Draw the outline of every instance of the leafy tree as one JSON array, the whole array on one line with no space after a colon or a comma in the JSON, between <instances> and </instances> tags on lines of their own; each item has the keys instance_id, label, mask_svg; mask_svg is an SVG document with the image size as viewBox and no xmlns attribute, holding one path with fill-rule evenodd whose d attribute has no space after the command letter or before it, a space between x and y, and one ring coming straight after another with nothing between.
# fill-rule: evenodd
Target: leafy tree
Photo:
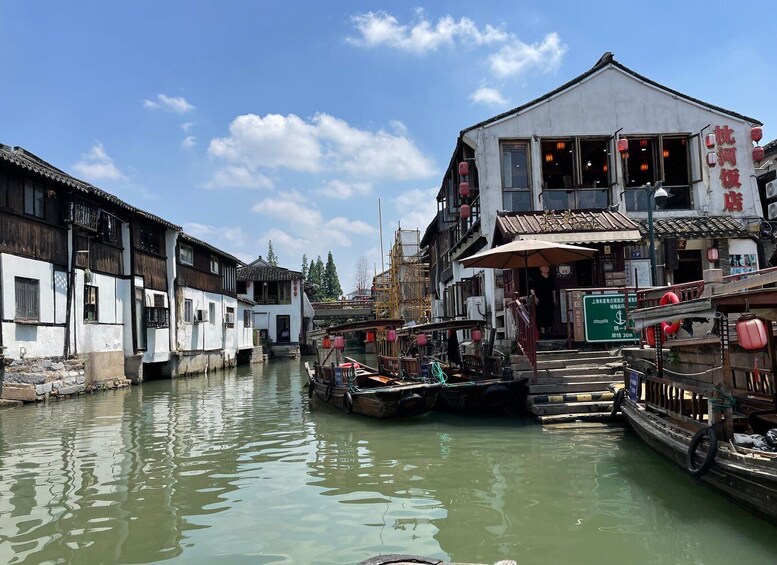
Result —
<instances>
[{"instance_id":1,"label":"leafy tree","mask_svg":"<svg viewBox=\"0 0 777 565\"><path fill-rule=\"evenodd\" d=\"M308 273L308 280L316 289L314 294L310 297L311 301L321 301L323 298L323 286L322 282L323 268L323 264L320 255L317 260L310 262Z\"/></svg>"},{"instance_id":2,"label":"leafy tree","mask_svg":"<svg viewBox=\"0 0 777 565\"><path fill-rule=\"evenodd\" d=\"M308 280L309 268L308 264L308 260L306 254L303 254L302 259L302 267L301 271L302 273L303 279Z\"/></svg>"},{"instance_id":3,"label":"leafy tree","mask_svg":"<svg viewBox=\"0 0 777 565\"><path fill-rule=\"evenodd\" d=\"M331 251L330 250L322 279L323 285L326 298L336 300L340 298L342 294L342 290Z\"/></svg>"},{"instance_id":4,"label":"leafy tree","mask_svg":"<svg viewBox=\"0 0 777 565\"><path fill-rule=\"evenodd\" d=\"M268 248L267 261L270 265L275 266L277 266L278 260L276 255L273 249L272 241L270 239L268 243Z\"/></svg>"}]
</instances>

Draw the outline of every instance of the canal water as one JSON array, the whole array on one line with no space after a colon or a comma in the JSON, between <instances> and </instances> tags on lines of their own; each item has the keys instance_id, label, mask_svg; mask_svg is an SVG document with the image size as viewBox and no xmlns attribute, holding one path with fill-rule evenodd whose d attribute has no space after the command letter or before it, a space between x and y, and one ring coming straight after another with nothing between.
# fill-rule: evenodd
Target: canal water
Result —
<instances>
[{"instance_id":1,"label":"canal water","mask_svg":"<svg viewBox=\"0 0 777 565\"><path fill-rule=\"evenodd\" d=\"M300 361L275 361L264 365L185 379L151 382L135 387L68 400L0 411L0 563L132 563L351 564L380 553L411 553L455 561L489 563L510 557L522 564L774 563L777 559L776 528L733 505L662 460L627 429L544 429L527 419L459 416L433 413L412 421L376 421L309 404Z\"/></svg>"}]
</instances>

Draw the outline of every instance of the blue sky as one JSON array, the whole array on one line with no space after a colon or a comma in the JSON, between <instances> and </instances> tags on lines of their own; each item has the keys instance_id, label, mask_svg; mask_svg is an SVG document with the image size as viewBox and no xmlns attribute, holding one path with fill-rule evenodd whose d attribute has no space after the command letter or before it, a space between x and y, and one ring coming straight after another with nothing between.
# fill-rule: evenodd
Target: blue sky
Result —
<instances>
[{"instance_id":1,"label":"blue sky","mask_svg":"<svg viewBox=\"0 0 777 565\"><path fill-rule=\"evenodd\" d=\"M729 2L516 2L363 2L135 1L131 2L0 0L0 48L3 66L0 88L0 143L23 146L58 167L115 194L134 205L184 226L186 231L246 260L266 254L270 238L282 265L299 270L303 253L312 258L332 251L344 290L351 290L359 258L380 269L377 199L381 198L386 253L397 226L425 229L436 208L434 198L461 129L537 97L590 68L606 50L637 72L694 97L763 121L765 142L777 137L777 67L764 22L774 19L764 3L761 16L750 7Z\"/></svg>"}]
</instances>

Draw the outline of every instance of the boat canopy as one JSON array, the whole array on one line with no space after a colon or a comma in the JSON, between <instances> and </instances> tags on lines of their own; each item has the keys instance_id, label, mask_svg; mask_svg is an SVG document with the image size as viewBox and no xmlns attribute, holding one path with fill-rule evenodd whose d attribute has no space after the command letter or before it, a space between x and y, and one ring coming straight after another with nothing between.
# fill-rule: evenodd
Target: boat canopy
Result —
<instances>
[{"instance_id":1,"label":"boat canopy","mask_svg":"<svg viewBox=\"0 0 777 565\"><path fill-rule=\"evenodd\" d=\"M398 331L398 335L406 335L423 332L427 332L443 330L463 330L476 328L484 325L486 321L480 320L449 320L447 321L433 322L422 324L402 327Z\"/></svg>"},{"instance_id":2,"label":"boat canopy","mask_svg":"<svg viewBox=\"0 0 777 565\"><path fill-rule=\"evenodd\" d=\"M326 329L328 335L347 333L358 331L381 330L387 328L401 328L405 323L405 319L395 319L365 320L332 326Z\"/></svg>"}]
</instances>

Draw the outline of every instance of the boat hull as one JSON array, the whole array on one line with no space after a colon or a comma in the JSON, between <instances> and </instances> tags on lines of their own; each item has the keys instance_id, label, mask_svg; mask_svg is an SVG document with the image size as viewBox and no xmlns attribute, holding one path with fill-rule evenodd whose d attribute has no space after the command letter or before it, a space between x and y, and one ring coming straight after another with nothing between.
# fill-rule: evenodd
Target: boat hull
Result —
<instances>
[{"instance_id":1,"label":"boat hull","mask_svg":"<svg viewBox=\"0 0 777 565\"><path fill-rule=\"evenodd\" d=\"M489 379L488 380L463 382L443 385L438 396L435 409L469 412L486 412L515 413L521 410L524 404L526 393L526 379L511 380Z\"/></svg>"},{"instance_id":2,"label":"boat hull","mask_svg":"<svg viewBox=\"0 0 777 565\"><path fill-rule=\"evenodd\" d=\"M777 524L777 454L755 452L745 448L733 448L729 443L719 442L717 454L711 467L700 479L722 493L736 503L772 522ZM642 439L655 450L679 467L687 472L687 455L692 437L691 433L668 422L643 408L627 398L622 405L622 412L631 426Z\"/></svg>"}]
</instances>

